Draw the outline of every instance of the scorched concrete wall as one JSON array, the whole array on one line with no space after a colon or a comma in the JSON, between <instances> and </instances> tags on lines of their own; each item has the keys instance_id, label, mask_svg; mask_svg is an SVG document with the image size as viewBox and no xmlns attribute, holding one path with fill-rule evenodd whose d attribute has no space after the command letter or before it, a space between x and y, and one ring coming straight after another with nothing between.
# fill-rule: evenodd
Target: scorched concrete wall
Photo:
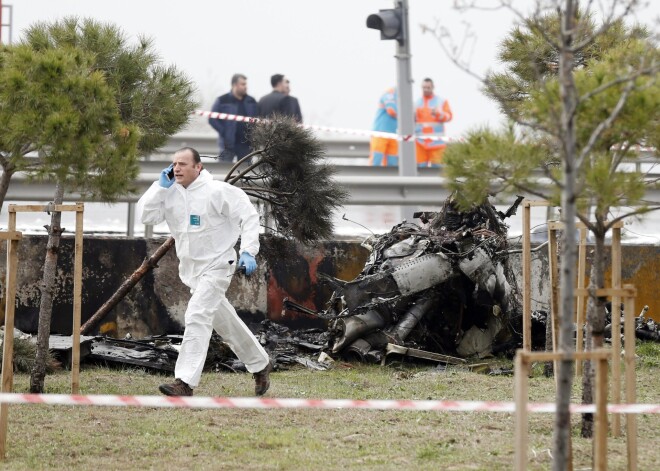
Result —
<instances>
[{"instance_id":1,"label":"scorched concrete wall","mask_svg":"<svg viewBox=\"0 0 660 471\"><path fill-rule=\"evenodd\" d=\"M235 276L227 293L230 300L247 322L259 322L267 318L294 327L321 327L323 322L307 315L281 310L284 297L313 309L323 309L333 289L320 281L317 274L321 272L343 280L352 280L361 270L369 253L356 241L329 241L314 247L307 247L290 241L264 236L256 274L251 277ZM178 279L178 261L173 249L160 262L158 268L147 274L129 294L93 331L120 338L129 333L136 338L154 334L180 332L190 292ZM121 284L165 239L86 237L84 241L83 280L83 323L110 297ZM27 332L36 332L40 297L39 289L47 236L26 236L19 244L19 261L16 327ZM627 246L623 247L623 280L636 286L639 294L636 311L647 304L653 317L660 321L660 246ZM73 299L73 238L63 237L58 266L52 332L64 334L71 334ZM541 250L532 256L532 309L547 309L549 297L546 250ZM519 286L523 278L519 255L510 258L511 267ZM6 248L3 243L0 252L0 273L4 291Z\"/></svg>"}]
</instances>

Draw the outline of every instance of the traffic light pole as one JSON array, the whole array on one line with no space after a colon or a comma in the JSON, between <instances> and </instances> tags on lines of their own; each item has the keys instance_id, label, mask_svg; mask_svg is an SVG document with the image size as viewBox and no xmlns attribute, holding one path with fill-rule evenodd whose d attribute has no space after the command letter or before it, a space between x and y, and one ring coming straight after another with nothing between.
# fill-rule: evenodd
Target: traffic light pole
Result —
<instances>
[{"instance_id":1,"label":"traffic light pole","mask_svg":"<svg viewBox=\"0 0 660 471\"><path fill-rule=\"evenodd\" d=\"M412 89L411 58L410 51L410 34L408 20L408 0L395 0L395 8L401 8L402 13L403 42L396 41L397 80L398 133L400 137L399 146L399 176L417 176L417 169L415 155L415 140L410 138L404 140L404 137L414 135L414 115ZM402 206L401 216L411 222L415 207Z\"/></svg>"}]
</instances>

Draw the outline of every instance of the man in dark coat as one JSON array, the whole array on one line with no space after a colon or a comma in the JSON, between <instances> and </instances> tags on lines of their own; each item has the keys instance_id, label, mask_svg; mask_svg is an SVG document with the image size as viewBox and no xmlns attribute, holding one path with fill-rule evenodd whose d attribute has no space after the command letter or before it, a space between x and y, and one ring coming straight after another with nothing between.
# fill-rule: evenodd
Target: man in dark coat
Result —
<instances>
[{"instance_id":1,"label":"man in dark coat","mask_svg":"<svg viewBox=\"0 0 660 471\"><path fill-rule=\"evenodd\" d=\"M209 118L209 124L220 134L218 139L220 154L219 161L232 162L235 158L240 159L251 152L246 136L247 123L240 121ZM231 80L231 91L217 98L211 110L217 112L249 117L257 117L257 103L255 99L247 94L247 79L245 75L235 73Z\"/></svg>"},{"instance_id":2,"label":"man in dark coat","mask_svg":"<svg viewBox=\"0 0 660 471\"><path fill-rule=\"evenodd\" d=\"M299 104L297 99L289 95L290 87L288 78L281 74L276 74L271 77L271 84L273 88L272 92L260 99L258 105L258 117L269 118L276 114L290 116L300 123L302 122L302 116Z\"/></svg>"}]
</instances>

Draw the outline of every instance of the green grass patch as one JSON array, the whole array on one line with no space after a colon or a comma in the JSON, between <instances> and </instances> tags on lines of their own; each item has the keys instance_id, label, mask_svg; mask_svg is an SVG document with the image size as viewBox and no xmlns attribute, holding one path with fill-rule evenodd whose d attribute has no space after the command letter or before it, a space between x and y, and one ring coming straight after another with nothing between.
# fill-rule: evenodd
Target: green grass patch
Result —
<instances>
[{"instance_id":1,"label":"green grass patch","mask_svg":"<svg viewBox=\"0 0 660 471\"><path fill-rule=\"evenodd\" d=\"M636 350L636 354L639 358L638 362L640 366L651 368L660 368L660 343L656 342L644 341L637 340Z\"/></svg>"},{"instance_id":2,"label":"green grass patch","mask_svg":"<svg viewBox=\"0 0 660 471\"><path fill-rule=\"evenodd\" d=\"M481 470L510 470L514 452L512 415L500 413L415 412L411 411L232 409L202 410L21 405L10 406L8 452L3 470L44 469L85 470L89 469L310 470L398 470L406 469ZM438 371L431 366L403 364L392 367L341 363L333 370L322 372L301 369L273 372L269 397L380 399L434 399L511 401L513 397L513 377L480 375L460 366ZM115 369L85 366L80 374L82 394L158 394L157 385L172 378L138 369ZM549 414L530 415L529 469L549 469L551 460L553 416ZM205 373L196 396L251 396L255 384L250 374ZM654 361L643 361L648 349L657 360L657 347L640 344L637 377L639 403L657 403L660 386L660 371ZM648 415L639 417L640 469L660 469L660 447L642 445L660 442L660 418ZM591 442L578 436L579 416L572 417L575 469L591 467ZM554 380L535 371L529 383L531 401L554 401ZM609 469L625 469L626 457L625 438L608 438ZM69 372L57 372L46 377L47 393L66 393L71 389ZM27 392L30 376L16 374L15 391ZM574 403L580 396L580 381L574 381Z\"/></svg>"}]
</instances>

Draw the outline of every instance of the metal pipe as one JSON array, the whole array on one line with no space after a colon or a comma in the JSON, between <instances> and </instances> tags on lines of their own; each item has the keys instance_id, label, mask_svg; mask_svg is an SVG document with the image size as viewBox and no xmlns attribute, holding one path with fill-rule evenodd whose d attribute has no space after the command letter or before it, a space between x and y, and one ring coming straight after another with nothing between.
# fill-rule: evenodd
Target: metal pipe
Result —
<instances>
[{"instance_id":1,"label":"metal pipe","mask_svg":"<svg viewBox=\"0 0 660 471\"><path fill-rule=\"evenodd\" d=\"M408 311L397 325L390 330L390 332L395 339L399 342L403 342L413 329L430 309L433 304L434 298L430 296L419 299Z\"/></svg>"}]
</instances>

